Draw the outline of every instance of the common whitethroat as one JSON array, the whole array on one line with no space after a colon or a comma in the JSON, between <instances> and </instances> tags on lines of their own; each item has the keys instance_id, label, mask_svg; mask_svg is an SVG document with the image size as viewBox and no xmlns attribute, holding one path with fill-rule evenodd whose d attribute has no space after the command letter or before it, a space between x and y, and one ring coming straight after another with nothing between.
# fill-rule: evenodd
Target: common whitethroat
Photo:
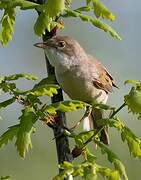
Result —
<instances>
[{"instance_id":1,"label":"common whitethroat","mask_svg":"<svg viewBox=\"0 0 141 180\"><path fill-rule=\"evenodd\" d=\"M51 65L55 68L55 72L56 78L59 84L64 91L71 99L83 101L89 103L95 102L105 104L108 98L108 94L113 91L113 86L118 87L114 83L112 76L108 72L104 66L92 56L86 53L85 51L76 40L68 36L55 36L52 38L47 40L46 42L36 43L35 46L44 49L47 56ZM98 109L93 109L90 116L84 120L84 127L87 131L94 128L99 129L102 128L96 122L98 119L102 119L102 110ZM103 143L109 144L109 140L107 128L102 129L100 138Z\"/></svg>"}]
</instances>

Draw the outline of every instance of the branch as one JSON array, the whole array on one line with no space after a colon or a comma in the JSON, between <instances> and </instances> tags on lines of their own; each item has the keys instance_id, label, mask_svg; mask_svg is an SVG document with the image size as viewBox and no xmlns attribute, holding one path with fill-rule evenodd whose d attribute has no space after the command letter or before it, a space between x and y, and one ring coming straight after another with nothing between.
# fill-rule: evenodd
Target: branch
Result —
<instances>
[{"instance_id":1,"label":"branch","mask_svg":"<svg viewBox=\"0 0 141 180\"><path fill-rule=\"evenodd\" d=\"M57 121L58 126L53 128L55 138L56 142L57 153L58 159L58 163L60 164L64 162L65 161L67 161L71 162L72 160L72 156L70 152L68 139L65 135L59 136L58 135L62 134L62 128L66 126L66 118L65 113L58 112L55 118L56 123ZM63 94L61 89L59 89L58 92L58 94L53 96L51 99L52 103L57 103L55 102L63 101ZM45 56L47 72L48 76L53 75L55 75L55 73L54 69L50 64L46 55ZM43 42L52 37L52 34L46 30L45 34L43 36ZM47 1L45 0L38 0L38 3L41 4L45 3Z\"/></svg>"},{"instance_id":2,"label":"branch","mask_svg":"<svg viewBox=\"0 0 141 180\"><path fill-rule=\"evenodd\" d=\"M56 117L55 115L55 122L57 122L58 126L54 128L53 129L56 142L57 153L58 159L58 163L61 164L65 161L67 161L71 162L72 160L72 155L70 154L68 138L67 137L63 135L64 136L57 136L61 134L62 134L62 127L66 127L66 118L65 113L59 112L58 112ZM51 99L52 103L57 103L55 102L63 101L63 96L62 91L60 88L58 91L58 94L53 96ZM55 73L54 74L54 69L49 63L47 56L45 55L47 70L48 75L54 75ZM43 41L47 40L46 39L46 33L43 37ZM48 38L48 34L47 32L47 36Z\"/></svg>"}]
</instances>

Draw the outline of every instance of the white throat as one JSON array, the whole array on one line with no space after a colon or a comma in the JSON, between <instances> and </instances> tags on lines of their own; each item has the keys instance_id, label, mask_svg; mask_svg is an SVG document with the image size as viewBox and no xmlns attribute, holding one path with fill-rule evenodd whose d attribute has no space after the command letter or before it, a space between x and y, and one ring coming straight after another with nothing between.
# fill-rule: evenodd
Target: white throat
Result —
<instances>
[{"instance_id":1,"label":"white throat","mask_svg":"<svg viewBox=\"0 0 141 180\"><path fill-rule=\"evenodd\" d=\"M68 55L61 53L53 49L49 49L45 50L45 52L47 57L48 57L50 64L54 67L58 69L59 68L60 68L64 71L68 70L69 69L73 66L78 65L80 63L78 59L74 56L70 57L68 57Z\"/></svg>"}]
</instances>

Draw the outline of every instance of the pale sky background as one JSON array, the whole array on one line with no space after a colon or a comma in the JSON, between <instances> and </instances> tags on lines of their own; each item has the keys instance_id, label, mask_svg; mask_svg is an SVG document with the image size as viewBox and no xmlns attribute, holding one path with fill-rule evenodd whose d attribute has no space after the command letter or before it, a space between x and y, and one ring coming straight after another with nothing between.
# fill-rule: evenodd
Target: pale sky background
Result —
<instances>
[{"instance_id":1,"label":"pale sky background","mask_svg":"<svg viewBox=\"0 0 141 180\"><path fill-rule=\"evenodd\" d=\"M118 106L122 103L124 95L130 90L129 86L125 87L123 82L128 79L133 79L140 80L141 74L141 62L140 58L141 54L141 20L140 22L141 12L140 10L141 4L140 0L133 1L127 0L110 1L104 0L102 1L114 12L117 17L116 23L110 23L120 34L123 40L122 41L114 40L109 35L87 23L84 23L78 20L68 19L65 22L65 29L60 33L64 35L70 35L77 39L87 52L95 56L106 66L109 71L115 78L116 83L119 87L119 90L115 89L114 93L109 98L108 104ZM25 160L20 159L13 144L12 143L0 150L0 176L11 175L11 180L25 180L52 179L53 176L57 174L56 154L55 149L54 141L52 141L53 135L51 130L41 123L37 123L37 131L33 138L33 148L27 155ZM12 41L4 49L0 46L0 75L5 75L23 72L33 74L37 76L41 79L46 76L46 70L43 52L32 45L41 40L33 32L33 28L37 15L35 12L29 11L25 12L21 11L17 13L15 31ZM139 180L141 176L141 163L136 159L131 158L125 144L122 143L116 130L111 129L111 147L119 156L127 168L129 179L134 179ZM7 108L7 110L1 110L0 115L4 118L0 122L0 133L2 133L10 126L18 122L18 117L20 114L21 107L14 105ZM127 108L126 110L121 112L120 116L125 122L135 133L135 134L141 138L141 122L132 116L132 114L127 115ZM19 82L19 87L23 88L27 88L31 87L31 83L26 81ZM68 121L70 121L78 114L74 113L69 113ZM105 164L105 156L100 157L98 162L101 164ZM81 1L80 0L72 6L78 7ZM100 153L94 152L95 153L100 155ZM4 99L1 96L0 99Z\"/></svg>"}]
</instances>

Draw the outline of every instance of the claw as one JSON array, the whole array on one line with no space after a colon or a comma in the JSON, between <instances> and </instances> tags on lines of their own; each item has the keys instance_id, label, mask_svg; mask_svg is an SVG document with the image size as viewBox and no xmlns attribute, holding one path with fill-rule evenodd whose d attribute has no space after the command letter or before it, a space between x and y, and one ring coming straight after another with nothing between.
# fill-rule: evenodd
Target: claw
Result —
<instances>
[{"instance_id":1,"label":"claw","mask_svg":"<svg viewBox=\"0 0 141 180\"><path fill-rule=\"evenodd\" d=\"M92 109L92 108L88 106L87 108L86 106L86 110L84 114L80 120L72 127L69 129L73 130L78 127L85 118L90 116Z\"/></svg>"}]
</instances>

